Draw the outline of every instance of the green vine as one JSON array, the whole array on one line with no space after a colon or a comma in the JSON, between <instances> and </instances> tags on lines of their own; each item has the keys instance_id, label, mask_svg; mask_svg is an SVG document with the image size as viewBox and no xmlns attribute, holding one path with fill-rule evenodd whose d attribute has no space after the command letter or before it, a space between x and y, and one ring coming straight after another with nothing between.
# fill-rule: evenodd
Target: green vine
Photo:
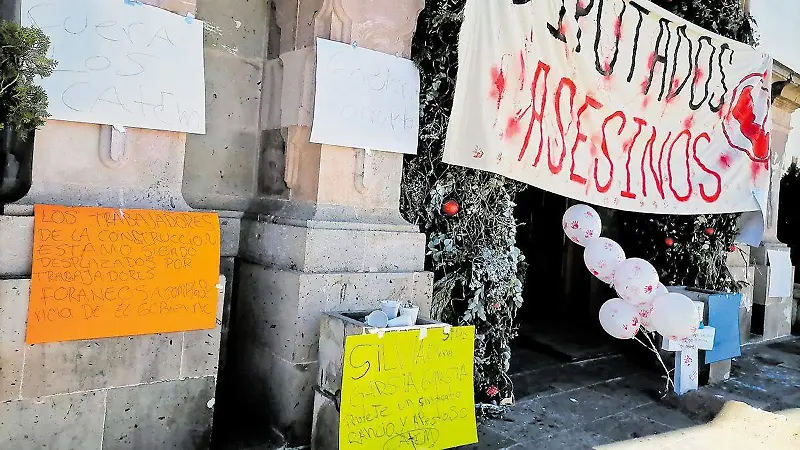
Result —
<instances>
[{"instance_id":1,"label":"green vine","mask_svg":"<svg viewBox=\"0 0 800 450\"><path fill-rule=\"evenodd\" d=\"M629 257L640 257L649 261L658 271L662 284L674 286L686 286L728 292L738 292L745 283L735 280L726 264L729 254L733 252L739 257L739 251L733 244L738 232L737 222L739 214L702 215L690 216L675 216L629 213L619 213L620 227L630 231L621 235L619 240Z\"/></svg>"},{"instance_id":2,"label":"green vine","mask_svg":"<svg viewBox=\"0 0 800 450\"><path fill-rule=\"evenodd\" d=\"M48 99L44 89L33 82L38 77L47 77L51 75L57 63L46 56L50 43L49 39L39 28L29 27L22 27L12 22L0 20L0 129L10 127L20 131L23 139L27 136L27 132L31 131L43 125L49 116L47 111Z\"/></svg>"},{"instance_id":3,"label":"green vine","mask_svg":"<svg viewBox=\"0 0 800 450\"><path fill-rule=\"evenodd\" d=\"M465 0L428 0L419 18L412 48L412 58L419 67L421 76L421 116L418 155L406 159L402 187L401 210L408 221L419 225L428 236L427 268L434 272L433 317L450 323L476 326L475 357L475 375L476 399L480 401L498 400L512 396L513 388L507 373L510 360L510 342L515 336L514 318L522 302L522 284L524 277L524 258L515 245L516 229L514 196L525 186L494 174L445 164L441 161L447 124L452 106L457 66L457 43ZM448 200L456 200L460 210L453 218L442 214L442 206Z\"/></svg>"}]
</instances>

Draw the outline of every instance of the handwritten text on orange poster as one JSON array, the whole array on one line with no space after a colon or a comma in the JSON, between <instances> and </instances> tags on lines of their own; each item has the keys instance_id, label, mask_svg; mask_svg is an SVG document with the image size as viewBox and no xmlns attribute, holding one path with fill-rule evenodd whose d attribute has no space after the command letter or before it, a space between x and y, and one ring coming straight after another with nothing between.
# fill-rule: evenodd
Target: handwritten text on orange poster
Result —
<instances>
[{"instance_id":1,"label":"handwritten text on orange poster","mask_svg":"<svg viewBox=\"0 0 800 450\"><path fill-rule=\"evenodd\" d=\"M36 343L214 328L217 312L220 234L218 216L213 213L181 213L146 210L125 210L105 208L83 208L37 205L35 209L35 224L31 289L26 342Z\"/></svg>"}]
</instances>

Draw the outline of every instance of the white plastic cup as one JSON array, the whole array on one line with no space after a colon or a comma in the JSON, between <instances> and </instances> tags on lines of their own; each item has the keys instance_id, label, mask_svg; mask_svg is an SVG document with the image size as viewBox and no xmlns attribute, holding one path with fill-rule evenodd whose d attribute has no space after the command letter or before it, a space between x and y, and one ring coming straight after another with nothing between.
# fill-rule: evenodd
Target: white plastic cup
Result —
<instances>
[{"instance_id":1,"label":"white plastic cup","mask_svg":"<svg viewBox=\"0 0 800 450\"><path fill-rule=\"evenodd\" d=\"M389 320L388 325L389 328L396 327L407 327L415 325L411 322L412 317L410 316L399 316Z\"/></svg>"},{"instance_id":2,"label":"white plastic cup","mask_svg":"<svg viewBox=\"0 0 800 450\"><path fill-rule=\"evenodd\" d=\"M389 320L387 316L383 311L379 310L375 310L365 317L365 323L371 327L378 328L386 328Z\"/></svg>"},{"instance_id":3,"label":"white plastic cup","mask_svg":"<svg viewBox=\"0 0 800 450\"><path fill-rule=\"evenodd\" d=\"M415 306L411 307L399 307L399 315L402 317L410 317L410 322L411 322L409 326L416 325L417 320L419 312L419 306Z\"/></svg>"},{"instance_id":4,"label":"white plastic cup","mask_svg":"<svg viewBox=\"0 0 800 450\"><path fill-rule=\"evenodd\" d=\"M390 300L381 301L381 309L387 316L389 320L393 319L398 317L398 313L400 305L400 301Z\"/></svg>"}]
</instances>

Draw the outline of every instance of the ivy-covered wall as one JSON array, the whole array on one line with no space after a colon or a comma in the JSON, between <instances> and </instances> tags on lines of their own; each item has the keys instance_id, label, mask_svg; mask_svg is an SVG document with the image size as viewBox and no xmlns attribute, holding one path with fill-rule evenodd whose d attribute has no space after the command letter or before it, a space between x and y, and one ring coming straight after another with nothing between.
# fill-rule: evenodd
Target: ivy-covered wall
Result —
<instances>
[{"instance_id":1,"label":"ivy-covered wall","mask_svg":"<svg viewBox=\"0 0 800 450\"><path fill-rule=\"evenodd\" d=\"M511 379L506 375L510 360L510 342L514 335L514 318L522 303L523 257L515 245L516 223L514 216L514 195L525 186L494 174L445 164L441 161L447 124L452 105L457 67L458 37L465 0L428 0L419 18L411 55L421 72L421 117L418 156L407 158L404 171L401 209L407 220L419 225L428 236L428 269L435 273L433 308L435 316L453 324L472 324L476 327L475 368L476 401L498 400L512 396ZM441 208L448 199L458 203L458 211L454 216L445 215Z\"/></svg>"}]
</instances>

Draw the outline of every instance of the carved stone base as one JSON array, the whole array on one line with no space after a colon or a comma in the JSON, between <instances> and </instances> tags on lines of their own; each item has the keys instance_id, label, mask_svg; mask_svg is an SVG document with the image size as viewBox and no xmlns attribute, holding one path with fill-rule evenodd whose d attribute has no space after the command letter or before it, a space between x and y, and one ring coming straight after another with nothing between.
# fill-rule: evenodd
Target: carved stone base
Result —
<instances>
[{"instance_id":1,"label":"carved stone base","mask_svg":"<svg viewBox=\"0 0 800 450\"><path fill-rule=\"evenodd\" d=\"M172 210L190 210L181 193L186 134L151 130L129 129L123 133L110 126L57 121L51 120L36 133L33 167L33 184L28 194L17 203L30 205L38 203L74 206L105 206L119 208L154 208Z\"/></svg>"},{"instance_id":2,"label":"carved stone base","mask_svg":"<svg viewBox=\"0 0 800 450\"><path fill-rule=\"evenodd\" d=\"M315 268L316 274L285 268L266 267L260 264L242 263L237 276L238 297L232 316L232 331L229 337L228 369L237 379L230 384L233 409L221 413L236 415L238 421L253 421L267 434L271 425L280 431L293 447L310 443L314 393L313 387L316 383L320 322L323 311L363 310L377 308L381 299L411 300L418 304L422 316L429 316L433 274L424 272L320 272L326 269L309 260L298 261L304 268ZM336 238L295 226L294 235L307 235L296 239L294 249L289 241L285 241L278 253L285 255L304 255L308 258L330 259L332 268L346 264L338 246L347 242L332 241L329 253L320 253L317 243ZM399 263L403 255L384 254L385 260ZM359 260L353 253L352 261Z\"/></svg>"}]
</instances>

